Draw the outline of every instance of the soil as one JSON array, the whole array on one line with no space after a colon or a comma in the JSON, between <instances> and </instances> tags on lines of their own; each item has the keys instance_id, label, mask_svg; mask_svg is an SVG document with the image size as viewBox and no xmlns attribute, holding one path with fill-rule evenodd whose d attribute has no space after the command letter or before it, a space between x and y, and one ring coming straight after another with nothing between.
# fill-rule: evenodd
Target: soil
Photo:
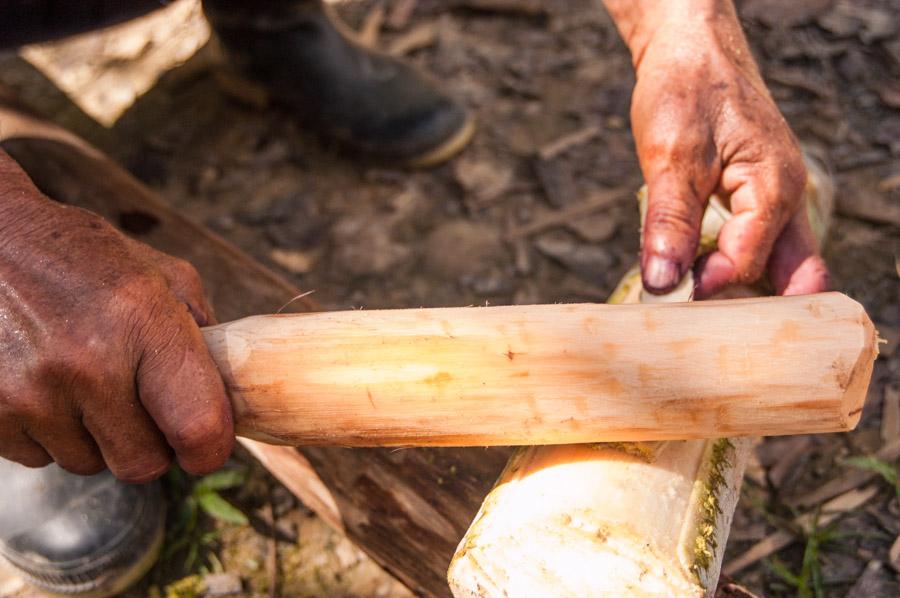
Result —
<instances>
[{"instance_id":1,"label":"soil","mask_svg":"<svg viewBox=\"0 0 900 598\"><path fill-rule=\"evenodd\" d=\"M22 60L7 55L0 64L0 80L17 88L39 109L98 144L190 217L202 222L291 279L329 309L603 301L638 255L638 214L633 196L641 180L629 126L629 101L634 79L630 58L608 16L591 0L528 3L421 0L388 3L377 46L406 49L406 58L430 74L476 114L480 130L463 155L433 170L411 172L350 157L300 128L291 112L274 106L261 107L223 93L216 79L215 54L209 46L164 76L107 130L74 109ZM749 471L727 549L725 564L777 530L789 530L797 541L733 574L720 593L750 591L758 595L897 596L899 557L888 553L900 533L898 490L876 475L876 496L836 521L834 534L810 533L787 523L816 506L796 507L801 497L854 470L842 462L849 456L871 455L900 433L881 420L900 399L900 22L900 2L807 0L791 3L745 0L738 6L754 52L776 101L805 147L827 161L836 185L837 211L824 251L835 287L864 304L884 339L861 424L854 433L763 440ZM284 515L300 533L279 541L282 595L398 595L403 591L349 544L295 504ZM248 592L269 595L257 571L266 558L267 535L252 528L228 528L218 544L223 569L243 579ZM616 199L575 218L538 228L530 226L549 215L590 201L601 193L614 193ZM381 3L367 0L341 3L337 7L350 26L359 28ZM286 577L294 562L303 567L317 558L323 565L303 583ZM810 566L810 538L823 540L816 550L820 569ZM352 569L366 569L367 585L353 581ZM397 5L414 6L407 20ZM896 474L895 455L886 469ZM310 550L302 542L319 537ZM574 134L562 147L553 143Z\"/></svg>"}]
</instances>

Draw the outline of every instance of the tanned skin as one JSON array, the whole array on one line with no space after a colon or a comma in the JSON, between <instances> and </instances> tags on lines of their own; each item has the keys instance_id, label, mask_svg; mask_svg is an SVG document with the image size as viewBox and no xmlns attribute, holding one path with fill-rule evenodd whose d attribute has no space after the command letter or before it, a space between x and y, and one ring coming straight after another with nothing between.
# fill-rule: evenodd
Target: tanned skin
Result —
<instances>
[{"instance_id":1,"label":"tanned skin","mask_svg":"<svg viewBox=\"0 0 900 598\"><path fill-rule=\"evenodd\" d=\"M54 461L70 471L87 475L108 467L122 480L145 482L162 475L174 458L189 472L203 474L222 466L234 443L231 409L219 374L205 347L198 327L214 322L196 272L190 265L124 237L95 214L58 204L43 196L14 161L0 150L0 456L34 467ZM706 296L732 282L752 282L767 272L779 294L815 293L827 287L827 270L817 251L801 200L805 171L797 143L769 94L752 59L731 3L721 0L605 0L632 54L637 77L632 106L632 124L641 166L649 188L649 208L641 257L644 285L655 293L672 289L695 260L703 207L712 192L726 199L736 216L721 231L718 248L699 268L697 295Z\"/></svg>"},{"instance_id":2,"label":"tanned skin","mask_svg":"<svg viewBox=\"0 0 900 598\"><path fill-rule=\"evenodd\" d=\"M721 0L604 0L632 54L637 81L632 97L631 120L640 164L648 189L648 210L641 258L644 286L659 294L672 289L693 263L699 241L700 222L708 197L714 193L728 200L735 217L724 226L718 238L718 249L699 265L697 297L708 296L732 282L754 282L767 271L778 294L808 294L826 289L828 273L818 251L801 202L806 173L797 142L766 88L741 29L732 2Z\"/></svg>"},{"instance_id":3,"label":"tanned skin","mask_svg":"<svg viewBox=\"0 0 900 598\"><path fill-rule=\"evenodd\" d=\"M78 208L61 205L42 195L13 160L0 150L0 456L37 468L53 461L77 474L94 474L108 466L116 476L130 482L146 482L167 471L174 453L183 468L198 475L218 469L230 454L234 440L231 409L221 377L204 344L199 327L214 321L197 273L191 265L125 237L97 215Z\"/></svg>"}]
</instances>

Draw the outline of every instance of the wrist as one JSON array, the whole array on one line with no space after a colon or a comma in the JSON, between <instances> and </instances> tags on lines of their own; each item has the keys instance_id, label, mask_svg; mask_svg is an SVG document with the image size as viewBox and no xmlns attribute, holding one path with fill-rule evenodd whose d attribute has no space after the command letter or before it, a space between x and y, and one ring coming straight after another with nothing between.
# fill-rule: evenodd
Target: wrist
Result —
<instances>
[{"instance_id":1,"label":"wrist","mask_svg":"<svg viewBox=\"0 0 900 598\"><path fill-rule=\"evenodd\" d=\"M715 53L726 53L730 58L743 56L752 62L732 1L725 0L603 0L630 52L635 70L639 70L645 56L652 50L675 62L684 60L696 61L699 56Z\"/></svg>"}]
</instances>

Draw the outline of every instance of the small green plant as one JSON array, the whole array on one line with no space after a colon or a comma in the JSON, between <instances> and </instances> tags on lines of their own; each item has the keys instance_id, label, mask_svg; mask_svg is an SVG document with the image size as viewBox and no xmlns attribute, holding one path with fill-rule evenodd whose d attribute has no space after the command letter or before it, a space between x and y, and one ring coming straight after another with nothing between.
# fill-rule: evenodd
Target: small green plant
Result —
<instances>
[{"instance_id":1,"label":"small green plant","mask_svg":"<svg viewBox=\"0 0 900 598\"><path fill-rule=\"evenodd\" d=\"M184 554L182 569L185 574L198 572L203 573L220 570L221 566L211 551L195 572L201 552L210 550L219 535L219 531L204 522L204 515L212 519L232 524L245 525L249 522L246 515L223 498L219 492L242 485L246 476L243 470L225 469L196 480L192 479L176 466L171 469L167 477L167 485L173 498L175 516L169 527L163 561L169 563L177 554Z\"/></svg>"},{"instance_id":2,"label":"small green plant","mask_svg":"<svg viewBox=\"0 0 900 598\"><path fill-rule=\"evenodd\" d=\"M795 573L782 561L775 557L766 560L765 564L773 573L790 586L796 589L797 595L802 598L821 598L825 596L820 553L825 545L847 537L847 534L838 531L836 523L823 527L819 527L819 510L814 513L809 530L796 530L796 526L792 526L795 531L802 531L805 542L805 547L800 571Z\"/></svg>"},{"instance_id":3,"label":"small green plant","mask_svg":"<svg viewBox=\"0 0 900 598\"><path fill-rule=\"evenodd\" d=\"M899 504L900 502L900 476L898 476L897 467L893 464L875 457L867 456L853 457L845 459L843 463L848 466L876 473L881 476L884 480L894 488Z\"/></svg>"}]
</instances>

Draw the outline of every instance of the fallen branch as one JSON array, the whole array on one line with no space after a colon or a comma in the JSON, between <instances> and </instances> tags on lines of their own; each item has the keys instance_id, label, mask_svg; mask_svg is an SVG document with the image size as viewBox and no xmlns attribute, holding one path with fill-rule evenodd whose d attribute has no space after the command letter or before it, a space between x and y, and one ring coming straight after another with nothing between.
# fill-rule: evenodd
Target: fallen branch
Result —
<instances>
[{"instance_id":1,"label":"fallen branch","mask_svg":"<svg viewBox=\"0 0 900 598\"><path fill-rule=\"evenodd\" d=\"M554 158L572 148L590 141L602 132L602 127L595 125L590 125L563 136L539 148L537 153L539 158L546 161Z\"/></svg>"},{"instance_id":2,"label":"fallen branch","mask_svg":"<svg viewBox=\"0 0 900 598\"><path fill-rule=\"evenodd\" d=\"M811 492L794 498L790 498L785 501L787 505L803 508L811 508L833 497L852 489L860 487L876 477L877 473L866 470L855 469L845 472L840 476L820 486ZM896 440L884 446L875 454L876 458L883 461L892 462L900 457L900 440Z\"/></svg>"},{"instance_id":3,"label":"fallen branch","mask_svg":"<svg viewBox=\"0 0 900 598\"><path fill-rule=\"evenodd\" d=\"M508 231L505 239L509 242L535 234L554 227L563 226L571 221L611 207L620 203L624 199L628 197L628 193L623 187L618 189L597 191L581 202L559 210L549 210L540 213L529 223L515 227Z\"/></svg>"}]
</instances>

